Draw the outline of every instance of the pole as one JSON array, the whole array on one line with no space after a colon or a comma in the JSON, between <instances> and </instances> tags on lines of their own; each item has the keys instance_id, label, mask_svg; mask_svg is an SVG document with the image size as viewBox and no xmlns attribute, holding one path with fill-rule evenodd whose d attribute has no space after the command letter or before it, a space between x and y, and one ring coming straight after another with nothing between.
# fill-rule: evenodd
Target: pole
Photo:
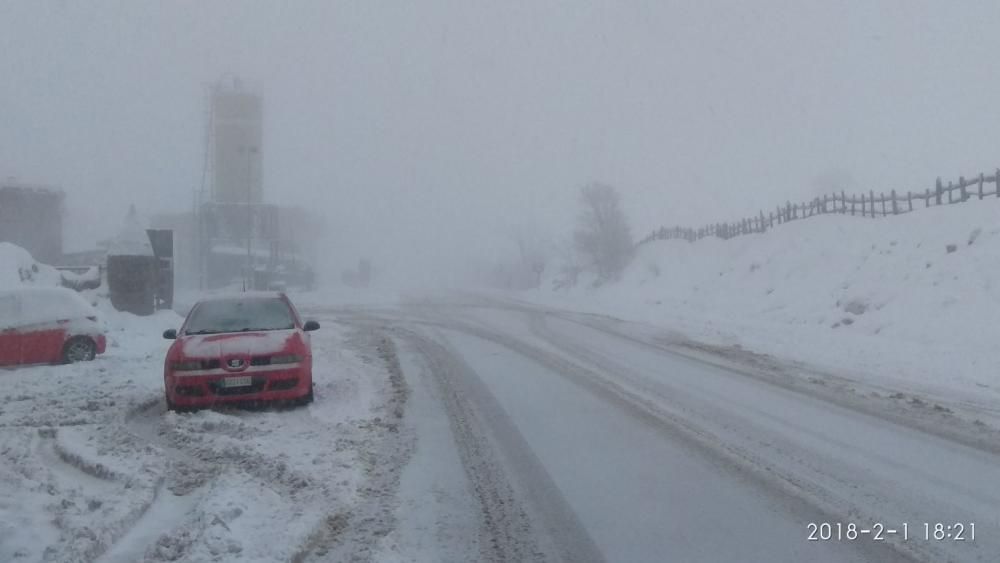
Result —
<instances>
[{"instance_id":1,"label":"pole","mask_svg":"<svg viewBox=\"0 0 1000 563\"><path fill-rule=\"evenodd\" d=\"M252 195L252 155L254 151L254 147L248 145L246 149L247 153L247 272L244 281L244 291L253 288L253 276L252 246L253 226Z\"/></svg>"}]
</instances>

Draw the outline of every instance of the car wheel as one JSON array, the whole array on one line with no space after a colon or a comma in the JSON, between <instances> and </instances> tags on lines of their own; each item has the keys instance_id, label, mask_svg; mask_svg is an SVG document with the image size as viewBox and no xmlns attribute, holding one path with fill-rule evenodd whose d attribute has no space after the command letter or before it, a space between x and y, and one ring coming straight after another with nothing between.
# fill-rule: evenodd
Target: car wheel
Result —
<instances>
[{"instance_id":1,"label":"car wheel","mask_svg":"<svg viewBox=\"0 0 1000 563\"><path fill-rule=\"evenodd\" d=\"M314 391L312 386L309 392L301 398L297 400L297 404L302 406L310 404L314 401Z\"/></svg>"},{"instance_id":2,"label":"car wheel","mask_svg":"<svg viewBox=\"0 0 1000 563\"><path fill-rule=\"evenodd\" d=\"M74 337L65 343L62 355L63 360L66 364L86 361L90 361L95 358L97 346L93 340L87 337Z\"/></svg>"},{"instance_id":3,"label":"car wheel","mask_svg":"<svg viewBox=\"0 0 1000 563\"><path fill-rule=\"evenodd\" d=\"M167 411L172 411L176 413L189 413L197 411L197 407L183 406L179 406L172 402L169 397L165 393L165 400Z\"/></svg>"}]
</instances>

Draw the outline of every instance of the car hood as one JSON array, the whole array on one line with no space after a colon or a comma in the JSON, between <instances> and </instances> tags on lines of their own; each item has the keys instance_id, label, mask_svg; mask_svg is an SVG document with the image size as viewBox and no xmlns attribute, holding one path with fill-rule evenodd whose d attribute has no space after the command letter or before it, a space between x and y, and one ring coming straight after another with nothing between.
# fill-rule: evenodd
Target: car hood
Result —
<instances>
[{"instance_id":1,"label":"car hood","mask_svg":"<svg viewBox=\"0 0 1000 563\"><path fill-rule=\"evenodd\" d=\"M298 338L298 330L289 330L203 335L193 335L185 337L181 343L183 356L190 358L220 358L234 356L256 356L274 354L287 350L292 340Z\"/></svg>"}]
</instances>

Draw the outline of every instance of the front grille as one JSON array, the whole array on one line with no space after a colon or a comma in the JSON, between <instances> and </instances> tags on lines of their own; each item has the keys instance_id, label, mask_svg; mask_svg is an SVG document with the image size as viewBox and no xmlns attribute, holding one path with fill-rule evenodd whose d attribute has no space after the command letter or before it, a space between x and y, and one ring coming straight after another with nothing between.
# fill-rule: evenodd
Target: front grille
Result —
<instances>
[{"instance_id":1,"label":"front grille","mask_svg":"<svg viewBox=\"0 0 1000 563\"><path fill-rule=\"evenodd\" d=\"M294 388L298 384L299 380L296 377L291 379L275 380L270 382L269 389L273 391L286 390Z\"/></svg>"},{"instance_id":2,"label":"front grille","mask_svg":"<svg viewBox=\"0 0 1000 563\"><path fill-rule=\"evenodd\" d=\"M232 387L224 387L221 380L209 382L208 386L215 395L226 396L240 395L258 393L263 391L266 386L267 382L266 378L258 377L254 377L250 386Z\"/></svg>"},{"instance_id":3,"label":"front grille","mask_svg":"<svg viewBox=\"0 0 1000 563\"><path fill-rule=\"evenodd\" d=\"M180 396L202 396L205 394L204 389L200 386L195 386L181 385L174 388L175 393Z\"/></svg>"},{"instance_id":4,"label":"front grille","mask_svg":"<svg viewBox=\"0 0 1000 563\"><path fill-rule=\"evenodd\" d=\"M201 368L204 370L218 369L221 365L220 360L216 359L210 359L206 360L201 360Z\"/></svg>"},{"instance_id":5,"label":"front grille","mask_svg":"<svg viewBox=\"0 0 1000 563\"><path fill-rule=\"evenodd\" d=\"M266 366L271 365L271 356L255 356L251 358L250 363L251 366Z\"/></svg>"}]
</instances>

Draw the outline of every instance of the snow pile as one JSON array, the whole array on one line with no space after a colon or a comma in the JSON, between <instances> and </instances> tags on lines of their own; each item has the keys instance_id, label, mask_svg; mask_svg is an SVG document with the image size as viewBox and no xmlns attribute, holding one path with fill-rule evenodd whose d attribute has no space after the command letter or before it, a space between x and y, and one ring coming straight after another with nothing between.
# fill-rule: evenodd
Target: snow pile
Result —
<instances>
[{"instance_id":1,"label":"snow pile","mask_svg":"<svg viewBox=\"0 0 1000 563\"><path fill-rule=\"evenodd\" d=\"M0 242L0 289L8 289L18 286L28 284L43 286L59 286L61 282L60 272L53 267L36 262L28 251L18 246L8 242Z\"/></svg>"},{"instance_id":2,"label":"snow pile","mask_svg":"<svg viewBox=\"0 0 1000 563\"><path fill-rule=\"evenodd\" d=\"M929 209L898 217L874 220L848 216L826 216L779 226L769 232L730 240L706 239L697 242L659 241L642 246L620 282L595 289L584 283L568 291L541 297L549 301L676 328L697 339L714 344L735 345L832 370L931 391L960 391L966 396L1000 401L1000 355L995 322L1000 316L1000 201L976 201L964 205Z\"/></svg>"}]
</instances>

